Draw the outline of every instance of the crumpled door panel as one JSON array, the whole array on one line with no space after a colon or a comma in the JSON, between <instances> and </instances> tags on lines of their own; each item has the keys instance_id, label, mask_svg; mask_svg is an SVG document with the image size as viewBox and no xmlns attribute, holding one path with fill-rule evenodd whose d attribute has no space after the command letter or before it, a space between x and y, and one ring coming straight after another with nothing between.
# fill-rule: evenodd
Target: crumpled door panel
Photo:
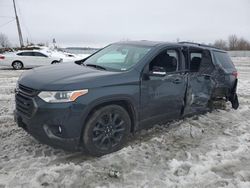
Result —
<instances>
[{"instance_id":1,"label":"crumpled door panel","mask_svg":"<svg viewBox=\"0 0 250 188\"><path fill-rule=\"evenodd\" d=\"M194 114L203 112L208 110L208 103L211 98L212 93L215 86L215 82L210 75L197 73L190 73L187 79L186 96L185 94L183 115Z\"/></svg>"}]
</instances>

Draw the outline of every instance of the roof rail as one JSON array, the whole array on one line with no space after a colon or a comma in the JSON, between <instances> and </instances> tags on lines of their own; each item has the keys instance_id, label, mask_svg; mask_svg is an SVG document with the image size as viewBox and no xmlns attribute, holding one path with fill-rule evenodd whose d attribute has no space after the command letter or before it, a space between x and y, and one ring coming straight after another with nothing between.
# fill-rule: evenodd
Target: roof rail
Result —
<instances>
[{"instance_id":1,"label":"roof rail","mask_svg":"<svg viewBox=\"0 0 250 188\"><path fill-rule=\"evenodd\" d=\"M206 47L218 49L221 49L214 46L203 44L192 42L182 41L177 43L184 44L188 44L195 45L203 47Z\"/></svg>"}]
</instances>

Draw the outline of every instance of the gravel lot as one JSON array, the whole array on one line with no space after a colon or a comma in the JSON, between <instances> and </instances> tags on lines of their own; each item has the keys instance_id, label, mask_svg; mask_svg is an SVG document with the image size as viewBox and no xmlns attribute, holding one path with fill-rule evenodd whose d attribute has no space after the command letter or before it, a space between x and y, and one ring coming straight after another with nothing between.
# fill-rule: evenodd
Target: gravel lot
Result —
<instances>
[{"instance_id":1,"label":"gravel lot","mask_svg":"<svg viewBox=\"0 0 250 188\"><path fill-rule=\"evenodd\" d=\"M21 73L28 70L16 71L9 69L0 68L0 188L11 187L104 187L208 187L250 187L250 111L249 107L250 97L250 58L234 58L234 62L238 69L240 77L238 91L239 95L240 107L238 110L231 109L229 103L225 110L218 110L202 115L178 121L162 126L157 126L152 129L138 133L136 135L125 148L120 151L98 158L92 158L79 153L70 153L41 144L19 128L13 120L14 98L14 90L16 82Z\"/></svg>"}]
</instances>

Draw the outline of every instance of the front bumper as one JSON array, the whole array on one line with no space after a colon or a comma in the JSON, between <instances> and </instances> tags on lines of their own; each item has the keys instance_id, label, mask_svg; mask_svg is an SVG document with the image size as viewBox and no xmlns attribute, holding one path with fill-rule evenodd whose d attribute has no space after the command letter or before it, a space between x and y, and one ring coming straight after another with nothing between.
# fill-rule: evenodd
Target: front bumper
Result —
<instances>
[{"instance_id":1,"label":"front bumper","mask_svg":"<svg viewBox=\"0 0 250 188\"><path fill-rule=\"evenodd\" d=\"M15 120L20 128L21 127L31 135L35 138L41 142L54 147L72 151L78 151L82 149L80 145L80 140L83 123L82 115L84 112L85 106L80 104L74 103L67 103L53 104L47 103L42 100L37 96L32 98L32 104L33 102L32 109L33 112L31 116L28 116L21 111L16 108L15 113Z\"/></svg>"}]
</instances>

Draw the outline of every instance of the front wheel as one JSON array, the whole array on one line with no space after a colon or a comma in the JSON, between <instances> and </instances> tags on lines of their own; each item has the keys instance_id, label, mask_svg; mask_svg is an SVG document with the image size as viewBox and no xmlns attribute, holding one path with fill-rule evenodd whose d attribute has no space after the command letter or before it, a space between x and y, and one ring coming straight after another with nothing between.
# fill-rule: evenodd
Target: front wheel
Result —
<instances>
[{"instance_id":1,"label":"front wheel","mask_svg":"<svg viewBox=\"0 0 250 188\"><path fill-rule=\"evenodd\" d=\"M20 61L14 61L12 64L13 69L18 70L22 69L23 67L23 63Z\"/></svg>"},{"instance_id":2,"label":"front wheel","mask_svg":"<svg viewBox=\"0 0 250 188\"><path fill-rule=\"evenodd\" d=\"M109 105L99 109L93 113L87 123L85 128L83 132L83 142L85 147L89 153L94 156L99 156L107 154L118 150L122 148L126 142L130 132L131 120L129 116L127 111L122 107L117 105Z\"/></svg>"}]
</instances>

